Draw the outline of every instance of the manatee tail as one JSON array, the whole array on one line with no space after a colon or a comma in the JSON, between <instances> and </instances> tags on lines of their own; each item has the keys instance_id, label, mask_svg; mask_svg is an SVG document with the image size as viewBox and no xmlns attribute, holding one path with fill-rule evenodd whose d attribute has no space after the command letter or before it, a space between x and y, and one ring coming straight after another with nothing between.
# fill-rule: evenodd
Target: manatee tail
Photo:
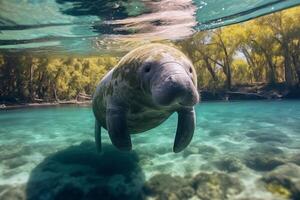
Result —
<instances>
[{"instance_id":1,"label":"manatee tail","mask_svg":"<svg viewBox=\"0 0 300 200\"><path fill-rule=\"evenodd\" d=\"M195 118L195 111L193 107L191 108L185 108L179 111L178 112L178 123L177 128L173 150L176 154L177 153L181 151L188 146L188 145L191 141L194 133L196 121Z\"/></svg>"},{"instance_id":2,"label":"manatee tail","mask_svg":"<svg viewBox=\"0 0 300 200\"><path fill-rule=\"evenodd\" d=\"M101 142L101 126L97 120L95 120L95 140L97 152L101 152L102 147Z\"/></svg>"}]
</instances>

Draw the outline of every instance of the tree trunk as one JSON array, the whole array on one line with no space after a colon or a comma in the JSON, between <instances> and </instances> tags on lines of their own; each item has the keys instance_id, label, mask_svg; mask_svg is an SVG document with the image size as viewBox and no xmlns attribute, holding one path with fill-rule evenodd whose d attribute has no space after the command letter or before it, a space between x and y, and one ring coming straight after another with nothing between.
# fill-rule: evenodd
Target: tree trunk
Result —
<instances>
[{"instance_id":1,"label":"tree trunk","mask_svg":"<svg viewBox=\"0 0 300 200\"><path fill-rule=\"evenodd\" d=\"M288 50L288 44L283 43L283 50L284 60L285 76L285 80L287 85L290 86L294 85L293 76L293 72L291 64L289 48Z\"/></svg>"},{"instance_id":2,"label":"tree trunk","mask_svg":"<svg viewBox=\"0 0 300 200\"><path fill-rule=\"evenodd\" d=\"M226 84L227 82L226 86L227 84L227 89L230 90L231 90L232 86L232 81L231 72L230 65L227 63L225 64L227 73L226 74Z\"/></svg>"},{"instance_id":3,"label":"tree trunk","mask_svg":"<svg viewBox=\"0 0 300 200\"><path fill-rule=\"evenodd\" d=\"M44 98L45 94L43 93L43 89L42 89L45 83L46 74L47 73L43 71L39 79L39 82L37 90L38 94L38 97L42 99Z\"/></svg>"},{"instance_id":4,"label":"tree trunk","mask_svg":"<svg viewBox=\"0 0 300 200\"><path fill-rule=\"evenodd\" d=\"M247 47L242 47L242 49L241 50L244 55L249 66L251 70L251 83L253 83L253 80L254 78L256 82L258 80L258 76L256 75L255 70L256 65L249 52L246 48Z\"/></svg>"},{"instance_id":5,"label":"tree trunk","mask_svg":"<svg viewBox=\"0 0 300 200\"><path fill-rule=\"evenodd\" d=\"M297 76L298 85L300 85L300 51L298 55L298 53L293 54L292 57L292 61L295 68L295 69Z\"/></svg>"},{"instance_id":6,"label":"tree trunk","mask_svg":"<svg viewBox=\"0 0 300 200\"><path fill-rule=\"evenodd\" d=\"M231 90L232 84L231 69L230 65L231 67L231 59L233 58L229 57L229 55L227 49L220 35L219 37L221 45L221 46L223 49L225 56L224 63L226 74L225 72L226 76L226 82L227 90Z\"/></svg>"},{"instance_id":7,"label":"tree trunk","mask_svg":"<svg viewBox=\"0 0 300 200\"><path fill-rule=\"evenodd\" d=\"M29 93L30 97L30 100L31 102L34 101L34 98L35 94L34 96L33 83L33 66L31 63L29 71L29 77L30 75L29 80L29 91L30 95Z\"/></svg>"},{"instance_id":8,"label":"tree trunk","mask_svg":"<svg viewBox=\"0 0 300 200\"><path fill-rule=\"evenodd\" d=\"M209 63L209 58L208 57L204 57L204 59L206 66L214 81L215 82L219 81L218 80L218 79L212 67L210 61Z\"/></svg>"},{"instance_id":9,"label":"tree trunk","mask_svg":"<svg viewBox=\"0 0 300 200\"><path fill-rule=\"evenodd\" d=\"M272 60L272 56L269 55L265 52L266 59L269 67L269 69L267 73L268 82L272 85L274 85L276 82L276 73L275 66Z\"/></svg>"},{"instance_id":10,"label":"tree trunk","mask_svg":"<svg viewBox=\"0 0 300 200\"><path fill-rule=\"evenodd\" d=\"M54 97L56 102L57 102L61 101L58 99L57 92L55 84L52 84L52 86Z\"/></svg>"}]
</instances>

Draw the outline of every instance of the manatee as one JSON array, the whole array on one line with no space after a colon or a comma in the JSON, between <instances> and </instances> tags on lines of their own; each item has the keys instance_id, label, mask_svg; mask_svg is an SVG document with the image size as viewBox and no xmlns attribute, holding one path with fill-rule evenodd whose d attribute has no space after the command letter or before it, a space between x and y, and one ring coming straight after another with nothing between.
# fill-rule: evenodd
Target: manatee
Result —
<instances>
[{"instance_id":1,"label":"manatee","mask_svg":"<svg viewBox=\"0 0 300 200\"><path fill-rule=\"evenodd\" d=\"M105 128L108 132L112 144L120 150L128 151L132 149L132 146L130 134L141 133L156 127L165 121L171 115L176 111L178 114L178 124L173 149L174 152L180 152L189 144L192 139L196 122L194 105L198 103L199 99L199 95L197 89L197 79L195 70L190 60L181 52L175 48L161 44L149 44L137 48L125 55L116 66L105 75L98 85L93 96L92 105L95 118L95 140L98 151L101 151L101 127Z\"/></svg>"}]
</instances>

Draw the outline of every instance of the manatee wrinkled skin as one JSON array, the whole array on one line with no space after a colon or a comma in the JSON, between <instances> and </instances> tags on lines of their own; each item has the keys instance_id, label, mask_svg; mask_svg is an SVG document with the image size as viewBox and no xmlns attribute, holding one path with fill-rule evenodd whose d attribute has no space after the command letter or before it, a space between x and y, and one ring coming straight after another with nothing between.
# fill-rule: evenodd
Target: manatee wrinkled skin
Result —
<instances>
[{"instance_id":1,"label":"manatee wrinkled skin","mask_svg":"<svg viewBox=\"0 0 300 200\"><path fill-rule=\"evenodd\" d=\"M199 99L199 95L197 91L197 81L195 69L187 57L177 49L163 44L149 44L133 50L123 57L117 65L102 79L97 87L93 97L93 111L96 119L95 126L95 140L98 151L101 151L101 127L107 129L111 140L114 146L121 150L131 150L132 146L131 141L130 134L140 133L153 128L161 124L174 112L178 112L178 122L173 151L178 152L182 151L191 141L195 127L195 114L194 105L198 103Z\"/></svg>"}]
</instances>

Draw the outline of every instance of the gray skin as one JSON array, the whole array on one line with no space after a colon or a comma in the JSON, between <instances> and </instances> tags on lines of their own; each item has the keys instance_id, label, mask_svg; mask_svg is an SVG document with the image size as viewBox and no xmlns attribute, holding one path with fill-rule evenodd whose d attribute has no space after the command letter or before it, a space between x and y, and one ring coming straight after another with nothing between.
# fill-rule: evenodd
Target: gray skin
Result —
<instances>
[{"instance_id":1,"label":"gray skin","mask_svg":"<svg viewBox=\"0 0 300 200\"><path fill-rule=\"evenodd\" d=\"M198 103L199 99L199 95L197 91L197 82L195 69L190 61L185 55L175 48L160 44L150 44L138 48L130 52L122 58L120 62L101 80L93 96L93 111L96 119L95 126L95 140L98 151L101 151L101 127L107 129L110 138L114 146L121 150L131 150L132 146L130 134L140 133L156 127L165 121L174 112L178 112L178 122L173 151L178 152L182 151L190 142L193 136L196 123L194 105Z\"/></svg>"}]
</instances>

